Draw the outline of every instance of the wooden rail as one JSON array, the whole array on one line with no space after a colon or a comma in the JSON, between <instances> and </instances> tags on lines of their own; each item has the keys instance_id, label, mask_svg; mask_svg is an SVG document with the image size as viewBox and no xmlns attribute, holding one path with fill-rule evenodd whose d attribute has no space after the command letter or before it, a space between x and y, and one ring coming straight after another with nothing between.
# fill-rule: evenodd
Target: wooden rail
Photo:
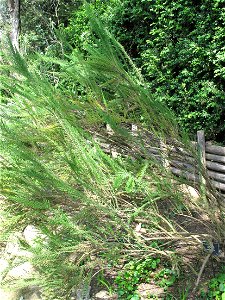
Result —
<instances>
[{"instance_id":1,"label":"wooden rail","mask_svg":"<svg viewBox=\"0 0 225 300\"><path fill-rule=\"evenodd\" d=\"M201 182L205 184L204 176L200 176L200 164L202 166L211 180L212 185L217 189L225 193L225 147L214 145L208 142L205 142L204 131L197 131L197 142L192 142L195 148L199 155L199 161L196 161L196 158L192 157L188 152L183 149L179 149L175 147L170 148L170 152L168 155L167 161L169 161L170 169L174 175L183 177L190 181L196 182L197 183ZM151 147L147 150L154 156L159 156L162 149L154 147Z\"/></svg>"},{"instance_id":2,"label":"wooden rail","mask_svg":"<svg viewBox=\"0 0 225 300\"><path fill-rule=\"evenodd\" d=\"M181 146L173 145L173 141L168 143L158 139L153 135L146 133L135 125L131 125L131 132L133 137L138 139L141 135L141 140L144 139L144 148L145 154L149 157L155 158L158 161L167 169L171 171L175 176L183 177L189 181L195 182L197 184L201 183L205 185L205 173L211 180L211 184L218 190L225 193L225 147L214 145L205 141L204 132L202 130L197 132L197 142L191 142L194 152L192 152L182 148ZM115 157L116 152L128 155L133 155L138 148L132 149L129 153L129 147L121 152L117 147L111 146L109 142L100 143L106 152L111 154ZM113 130L107 125L107 132L111 138L113 135Z\"/></svg>"},{"instance_id":3,"label":"wooden rail","mask_svg":"<svg viewBox=\"0 0 225 300\"><path fill-rule=\"evenodd\" d=\"M200 168L199 164L201 164L205 171L207 176L211 178L211 182L214 187L220 191L225 192L225 147L214 145L208 142L205 142L204 131L197 131L197 142L192 142L199 154L199 163L195 162L194 158L189 156L183 151L184 155L180 157L180 161L170 160L171 169L172 173L178 176L183 176L190 181L199 182L205 183L203 176L199 176L203 172L199 172Z\"/></svg>"}]
</instances>

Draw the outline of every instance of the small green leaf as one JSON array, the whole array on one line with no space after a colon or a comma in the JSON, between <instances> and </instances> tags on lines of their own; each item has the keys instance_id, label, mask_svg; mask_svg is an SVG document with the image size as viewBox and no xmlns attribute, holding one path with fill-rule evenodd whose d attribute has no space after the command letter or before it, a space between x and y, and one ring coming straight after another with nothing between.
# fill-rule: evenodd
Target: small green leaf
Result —
<instances>
[{"instance_id":1,"label":"small green leaf","mask_svg":"<svg viewBox=\"0 0 225 300\"><path fill-rule=\"evenodd\" d=\"M135 294L135 296L134 294L130 300L139 300L140 298L138 294Z\"/></svg>"},{"instance_id":2,"label":"small green leaf","mask_svg":"<svg viewBox=\"0 0 225 300\"><path fill-rule=\"evenodd\" d=\"M225 283L220 283L219 288L219 289L221 292L225 292Z\"/></svg>"}]
</instances>

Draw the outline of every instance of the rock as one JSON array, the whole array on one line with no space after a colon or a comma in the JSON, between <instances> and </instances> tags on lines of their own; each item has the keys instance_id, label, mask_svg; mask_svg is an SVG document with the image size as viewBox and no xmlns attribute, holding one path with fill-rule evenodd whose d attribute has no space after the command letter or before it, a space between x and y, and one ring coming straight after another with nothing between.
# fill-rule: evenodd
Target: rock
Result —
<instances>
[{"instance_id":1,"label":"rock","mask_svg":"<svg viewBox=\"0 0 225 300\"><path fill-rule=\"evenodd\" d=\"M41 239L42 241L47 240L46 234L45 236L40 230L38 230L35 226L31 225L29 225L24 229L23 234L24 238L28 245L30 245L32 247L36 246L37 241L39 238L39 240Z\"/></svg>"},{"instance_id":2,"label":"rock","mask_svg":"<svg viewBox=\"0 0 225 300\"><path fill-rule=\"evenodd\" d=\"M28 297L23 297L24 300L41 300L42 299L41 296L40 296L36 293L34 293Z\"/></svg>"},{"instance_id":3,"label":"rock","mask_svg":"<svg viewBox=\"0 0 225 300\"><path fill-rule=\"evenodd\" d=\"M19 232L13 234L9 237L5 247L1 249L0 257L0 283L4 282L12 284L15 280L15 284L20 280L33 278L35 274L35 270L31 263L28 260L34 255L29 251L23 250L20 242L21 239L25 239L28 245L33 246L35 245L35 241L39 238L46 239L46 237L38 230L34 226L30 225L24 229L23 234ZM32 286L25 289L18 288L18 290L9 290L0 288L0 300L41 300L40 288ZM1 221L1 214L0 219Z\"/></svg>"},{"instance_id":4,"label":"rock","mask_svg":"<svg viewBox=\"0 0 225 300\"><path fill-rule=\"evenodd\" d=\"M79 300L90 300L90 293L91 287L89 286L84 287L84 286L82 287L81 285L81 288L80 288L75 291L74 289L73 294L77 294L76 295L75 299L71 294L71 299L74 300L72 299Z\"/></svg>"},{"instance_id":5,"label":"rock","mask_svg":"<svg viewBox=\"0 0 225 300\"><path fill-rule=\"evenodd\" d=\"M103 290L101 291L99 291L94 297L95 300L114 300L118 299L118 296L116 294L110 295L111 294L107 291Z\"/></svg>"},{"instance_id":6,"label":"rock","mask_svg":"<svg viewBox=\"0 0 225 300\"><path fill-rule=\"evenodd\" d=\"M138 286L138 294L140 295L141 299L142 300L147 300L151 296L157 297L157 299L162 299L166 296L165 295L164 289L158 286L154 283L143 283Z\"/></svg>"},{"instance_id":7,"label":"rock","mask_svg":"<svg viewBox=\"0 0 225 300\"><path fill-rule=\"evenodd\" d=\"M31 263L30 262L26 262L13 268L9 271L5 279L7 280L5 281L12 279L28 279L32 277L32 274L36 273Z\"/></svg>"},{"instance_id":8,"label":"rock","mask_svg":"<svg viewBox=\"0 0 225 300\"><path fill-rule=\"evenodd\" d=\"M183 184L180 186L183 192L187 194L192 198L195 199L199 199L200 196L198 191L194 188L191 186L184 184Z\"/></svg>"},{"instance_id":9,"label":"rock","mask_svg":"<svg viewBox=\"0 0 225 300\"><path fill-rule=\"evenodd\" d=\"M6 289L6 291L0 288L0 299L3 300L16 300L20 299L21 295L21 292L19 291L7 291Z\"/></svg>"},{"instance_id":10,"label":"rock","mask_svg":"<svg viewBox=\"0 0 225 300\"><path fill-rule=\"evenodd\" d=\"M41 293L40 289L36 286L31 286L27 288L26 291L23 292L23 300L40 300L42 299L41 294Z\"/></svg>"},{"instance_id":11,"label":"rock","mask_svg":"<svg viewBox=\"0 0 225 300\"><path fill-rule=\"evenodd\" d=\"M9 238L8 242L7 242L5 250L5 254L9 256L17 256L19 251L20 251L20 248L19 239L17 235L11 235Z\"/></svg>"},{"instance_id":12,"label":"rock","mask_svg":"<svg viewBox=\"0 0 225 300\"><path fill-rule=\"evenodd\" d=\"M15 291L9 291L1 289L0 290L0 300L38 300L42 300L40 291L38 287L30 286L32 287L26 288L26 291L19 290Z\"/></svg>"},{"instance_id":13,"label":"rock","mask_svg":"<svg viewBox=\"0 0 225 300\"><path fill-rule=\"evenodd\" d=\"M9 264L8 260L7 260L3 258L1 258L0 261L0 283L2 278L1 277L1 276L6 270L9 266Z\"/></svg>"},{"instance_id":14,"label":"rock","mask_svg":"<svg viewBox=\"0 0 225 300\"><path fill-rule=\"evenodd\" d=\"M0 261L0 285L1 283L2 282L4 278L7 273L7 268L9 267L9 263L8 260L1 258ZM3 294L5 292L3 291L2 291ZM2 298L0 296L0 298L1 300ZM1 291L0 294L1 295Z\"/></svg>"},{"instance_id":15,"label":"rock","mask_svg":"<svg viewBox=\"0 0 225 300\"><path fill-rule=\"evenodd\" d=\"M23 237L18 234L16 234L10 237L8 243L7 241L6 247L4 253L5 256L10 259L10 258L17 257L25 257L29 258L32 257L32 253L28 251L21 249L20 243L20 239Z\"/></svg>"},{"instance_id":16,"label":"rock","mask_svg":"<svg viewBox=\"0 0 225 300\"><path fill-rule=\"evenodd\" d=\"M142 223L140 223L136 225L135 230L136 235L140 236L145 233L146 233L146 229L142 227Z\"/></svg>"}]
</instances>

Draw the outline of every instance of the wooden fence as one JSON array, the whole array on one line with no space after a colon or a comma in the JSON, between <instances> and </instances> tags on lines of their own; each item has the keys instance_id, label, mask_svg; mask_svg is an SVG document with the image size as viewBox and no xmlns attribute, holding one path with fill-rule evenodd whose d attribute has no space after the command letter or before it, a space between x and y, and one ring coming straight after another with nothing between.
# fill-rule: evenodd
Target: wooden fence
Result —
<instances>
[{"instance_id":1,"label":"wooden fence","mask_svg":"<svg viewBox=\"0 0 225 300\"><path fill-rule=\"evenodd\" d=\"M210 142L205 142L204 131L197 131L197 142L193 142L195 151L197 151L199 159L198 163L196 163L196 159L192 161L195 162L195 167L192 166L192 173L188 171L188 179L194 181L200 181L200 180L204 182L204 178L201 178L200 172L199 172L201 164L202 168L202 172L206 174L211 180L211 184L217 189L225 193L225 147L214 145ZM173 166L171 170L175 175L180 175L179 168L174 170ZM191 163L191 158L185 157L183 158L185 163ZM172 167L174 162L171 162ZM191 170L191 168L188 169Z\"/></svg>"},{"instance_id":2,"label":"wooden fence","mask_svg":"<svg viewBox=\"0 0 225 300\"><path fill-rule=\"evenodd\" d=\"M205 142L204 131L197 131L197 142L192 142L193 149L196 155L191 155L191 153L181 148L177 148L172 146L167 147L151 148L148 150L152 151L152 155L157 159L163 158L163 164L170 169L173 174L177 176L182 176L188 180L197 183L205 181L204 176L201 176L202 173L209 177L212 185L219 191L225 192L225 147L214 145L210 142ZM166 154L162 155L163 150Z\"/></svg>"},{"instance_id":3,"label":"wooden fence","mask_svg":"<svg viewBox=\"0 0 225 300\"><path fill-rule=\"evenodd\" d=\"M161 163L175 175L184 178L189 181L194 182L197 186L201 181L203 184L206 177L210 178L210 183L218 190L223 193L225 192L225 147L214 145L210 142L205 142L204 131L197 131L197 141L191 143L190 149L185 149L181 146L175 145L177 143L171 142L163 142L152 135L148 137L144 131L138 129L136 125L131 126L132 135L135 136L140 137L140 131L145 140L145 148L149 156L155 159ZM121 152L117 147L113 146L108 147L107 141L104 148L114 156ZM127 155L134 153L136 149L129 150L128 146L124 152ZM109 126L107 126L107 131L111 137L113 136L113 132Z\"/></svg>"}]
</instances>

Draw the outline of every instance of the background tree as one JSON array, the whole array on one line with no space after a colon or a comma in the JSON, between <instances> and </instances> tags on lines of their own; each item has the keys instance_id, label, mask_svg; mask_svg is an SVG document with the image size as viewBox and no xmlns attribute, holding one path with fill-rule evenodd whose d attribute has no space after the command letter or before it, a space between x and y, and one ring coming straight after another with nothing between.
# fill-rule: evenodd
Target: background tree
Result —
<instances>
[{"instance_id":1,"label":"background tree","mask_svg":"<svg viewBox=\"0 0 225 300\"><path fill-rule=\"evenodd\" d=\"M195 1L179 0L175 2L169 1L137 0L114 0L106 1L92 1L98 15L102 18L109 30L113 32L142 71L154 96L168 105L176 114L179 123L191 134L195 135L196 130L204 129L208 139L213 139L224 143L225 129L224 119L225 113L224 105L225 101L225 58L224 54L225 44L225 29L224 0ZM72 43L81 48L89 38L84 15L84 9L81 5L79 9L75 11L67 30Z\"/></svg>"},{"instance_id":2,"label":"background tree","mask_svg":"<svg viewBox=\"0 0 225 300\"><path fill-rule=\"evenodd\" d=\"M9 11L10 15L11 28L11 32L10 35L12 43L15 48L19 49L19 38L20 20L20 0L8 0Z\"/></svg>"},{"instance_id":3,"label":"background tree","mask_svg":"<svg viewBox=\"0 0 225 300\"><path fill-rule=\"evenodd\" d=\"M4 40L4 38L8 35L9 35L13 46L17 49L19 49L19 39L20 19L20 0L1 0L0 3L0 40Z\"/></svg>"},{"instance_id":4,"label":"background tree","mask_svg":"<svg viewBox=\"0 0 225 300\"><path fill-rule=\"evenodd\" d=\"M58 0L39 0L37 1L33 0L29 1L27 0L23 0L21 7L21 36L23 47L23 51L28 52L40 51L44 52L48 49L54 48L57 43L58 45L58 39L56 35L56 30L61 26L67 26L72 13L78 8L82 1L76 1L70 0L66 1Z\"/></svg>"}]
</instances>

